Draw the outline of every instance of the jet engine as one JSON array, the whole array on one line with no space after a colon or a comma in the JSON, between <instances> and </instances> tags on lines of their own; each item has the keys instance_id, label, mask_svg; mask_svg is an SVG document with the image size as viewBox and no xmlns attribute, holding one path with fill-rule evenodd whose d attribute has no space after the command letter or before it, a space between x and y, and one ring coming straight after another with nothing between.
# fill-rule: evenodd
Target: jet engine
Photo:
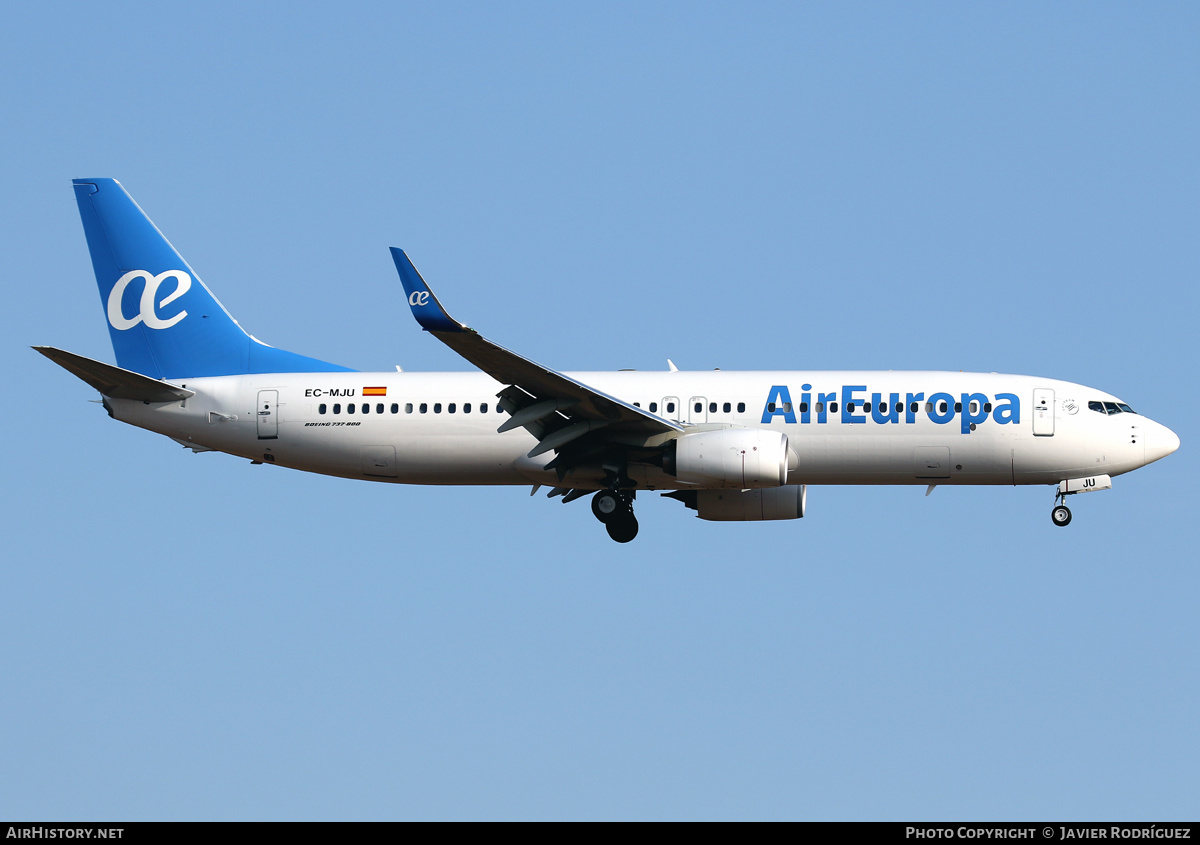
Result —
<instances>
[{"instance_id":1,"label":"jet engine","mask_svg":"<svg viewBox=\"0 0 1200 845\"><path fill-rule=\"evenodd\" d=\"M787 436L781 432L761 429L721 429L684 434L667 444L663 457L663 470L681 481L708 488L726 488L743 489L778 487L787 482L789 453Z\"/></svg>"}]
</instances>

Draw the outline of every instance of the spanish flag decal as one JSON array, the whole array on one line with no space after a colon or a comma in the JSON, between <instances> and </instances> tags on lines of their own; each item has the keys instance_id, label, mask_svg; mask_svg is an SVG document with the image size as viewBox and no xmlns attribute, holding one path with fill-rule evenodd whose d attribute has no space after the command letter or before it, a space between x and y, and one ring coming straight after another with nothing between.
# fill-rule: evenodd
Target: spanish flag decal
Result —
<instances>
[{"instance_id":1,"label":"spanish flag decal","mask_svg":"<svg viewBox=\"0 0 1200 845\"><path fill-rule=\"evenodd\" d=\"M363 396L387 396L387 388L382 386L380 387L363 387L362 392Z\"/></svg>"}]
</instances>

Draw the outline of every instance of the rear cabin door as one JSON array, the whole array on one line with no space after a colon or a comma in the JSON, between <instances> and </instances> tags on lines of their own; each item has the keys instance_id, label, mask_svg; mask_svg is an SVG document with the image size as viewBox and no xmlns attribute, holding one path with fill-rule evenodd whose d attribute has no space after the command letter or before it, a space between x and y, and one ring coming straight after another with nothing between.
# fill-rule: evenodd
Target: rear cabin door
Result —
<instances>
[{"instance_id":1,"label":"rear cabin door","mask_svg":"<svg viewBox=\"0 0 1200 845\"><path fill-rule=\"evenodd\" d=\"M258 439L277 439L278 435L278 390L260 390L258 394L257 421L257 429Z\"/></svg>"},{"instance_id":2,"label":"rear cabin door","mask_svg":"<svg viewBox=\"0 0 1200 845\"><path fill-rule=\"evenodd\" d=\"M1035 389L1033 393L1033 435L1038 436L1050 436L1054 434L1055 424L1054 391L1050 389Z\"/></svg>"}]
</instances>

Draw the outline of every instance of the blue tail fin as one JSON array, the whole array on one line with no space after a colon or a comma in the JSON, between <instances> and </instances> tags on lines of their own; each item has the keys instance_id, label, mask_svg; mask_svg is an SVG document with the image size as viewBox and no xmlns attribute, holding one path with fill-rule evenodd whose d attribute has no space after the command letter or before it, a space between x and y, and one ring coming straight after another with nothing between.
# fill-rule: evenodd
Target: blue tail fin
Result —
<instances>
[{"instance_id":1,"label":"blue tail fin","mask_svg":"<svg viewBox=\"0 0 1200 845\"><path fill-rule=\"evenodd\" d=\"M112 179L76 179L73 183L118 366L158 379L259 373L351 371L347 368L270 347L245 333L118 182Z\"/></svg>"}]
</instances>

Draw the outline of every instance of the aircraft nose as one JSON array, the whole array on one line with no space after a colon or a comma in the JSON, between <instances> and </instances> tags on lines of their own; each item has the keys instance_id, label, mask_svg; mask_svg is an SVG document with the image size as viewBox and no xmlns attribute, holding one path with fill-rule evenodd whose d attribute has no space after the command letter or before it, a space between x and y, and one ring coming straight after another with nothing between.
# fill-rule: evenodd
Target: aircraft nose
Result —
<instances>
[{"instance_id":1,"label":"aircraft nose","mask_svg":"<svg viewBox=\"0 0 1200 845\"><path fill-rule=\"evenodd\" d=\"M1180 445L1179 437L1170 429L1155 422L1150 428L1145 439L1145 464L1159 460L1176 451Z\"/></svg>"}]
</instances>

